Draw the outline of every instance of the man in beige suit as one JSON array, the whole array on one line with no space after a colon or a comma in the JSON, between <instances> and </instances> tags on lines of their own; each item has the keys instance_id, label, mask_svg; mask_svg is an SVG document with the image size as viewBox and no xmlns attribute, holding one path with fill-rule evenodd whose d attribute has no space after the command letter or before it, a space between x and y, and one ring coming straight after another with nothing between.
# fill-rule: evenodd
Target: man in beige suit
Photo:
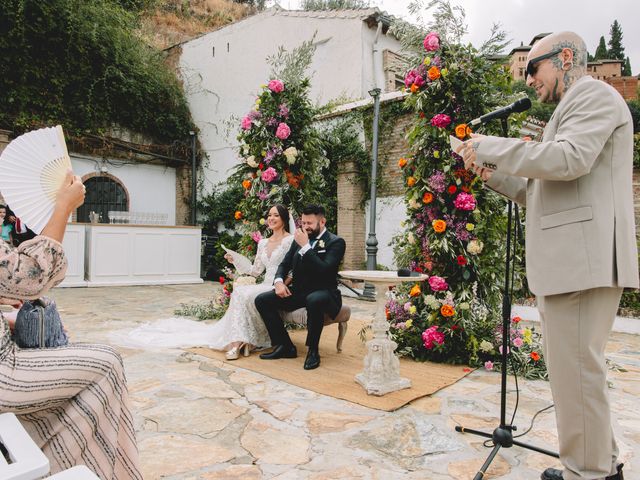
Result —
<instances>
[{"instance_id":1,"label":"man in beige suit","mask_svg":"<svg viewBox=\"0 0 640 480\"><path fill-rule=\"evenodd\" d=\"M483 178L487 186L526 206L526 258L529 286L536 295L543 327L544 351L557 418L560 458L565 470L548 469L540 475L542 480L623 479L622 466L617 463L618 451L611 426L604 351L624 287L639 287L632 184L633 130L629 109L620 95L610 86L586 75L587 51L584 41L575 33L565 32L547 36L533 46L528 56L527 84L535 89L540 101L558 104L545 130L542 143L477 135L458 149L467 166Z\"/></svg>"}]
</instances>

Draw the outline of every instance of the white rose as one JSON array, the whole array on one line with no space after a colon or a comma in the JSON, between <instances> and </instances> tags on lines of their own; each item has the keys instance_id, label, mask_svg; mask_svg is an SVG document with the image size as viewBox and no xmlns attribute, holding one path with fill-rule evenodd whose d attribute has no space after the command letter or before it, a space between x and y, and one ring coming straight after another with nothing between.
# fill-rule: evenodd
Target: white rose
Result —
<instances>
[{"instance_id":1,"label":"white rose","mask_svg":"<svg viewBox=\"0 0 640 480\"><path fill-rule=\"evenodd\" d=\"M493 344L485 340L484 340L480 343L479 348L482 352L489 352L493 350Z\"/></svg>"},{"instance_id":2,"label":"white rose","mask_svg":"<svg viewBox=\"0 0 640 480\"><path fill-rule=\"evenodd\" d=\"M410 208L415 209L420 209L421 205L413 198L409 200L409 204Z\"/></svg>"},{"instance_id":3,"label":"white rose","mask_svg":"<svg viewBox=\"0 0 640 480\"><path fill-rule=\"evenodd\" d=\"M478 240L471 240L467 246L467 252L473 255L477 255L481 253L483 249L483 245L482 241Z\"/></svg>"},{"instance_id":4,"label":"white rose","mask_svg":"<svg viewBox=\"0 0 640 480\"><path fill-rule=\"evenodd\" d=\"M249 285L257 283L256 282L256 278L252 276L241 276L237 278L233 281L234 286Z\"/></svg>"},{"instance_id":5,"label":"white rose","mask_svg":"<svg viewBox=\"0 0 640 480\"><path fill-rule=\"evenodd\" d=\"M252 155L246 158L246 162L249 166L253 168L257 168L258 167L258 163L255 160L255 156Z\"/></svg>"},{"instance_id":6,"label":"white rose","mask_svg":"<svg viewBox=\"0 0 640 480\"><path fill-rule=\"evenodd\" d=\"M291 164L295 164L296 158L298 154L296 147L292 146L284 150L283 154L285 155L287 163Z\"/></svg>"}]
</instances>

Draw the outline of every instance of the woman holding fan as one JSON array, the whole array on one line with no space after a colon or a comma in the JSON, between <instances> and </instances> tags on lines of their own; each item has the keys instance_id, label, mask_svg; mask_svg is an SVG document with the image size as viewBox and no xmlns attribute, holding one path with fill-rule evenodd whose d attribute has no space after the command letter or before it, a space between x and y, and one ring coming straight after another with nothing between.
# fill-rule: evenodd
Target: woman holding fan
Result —
<instances>
[{"instance_id":1,"label":"woman holding fan","mask_svg":"<svg viewBox=\"0 0 640 480\"><path fill-rule=\"evenodd\" d=\"M105 345L80 344L52 349L19 349L11 339L9 323L3 316L0 320L0 413L13 412L49 459L53 474L82 463L102 479L142 479L138 464L138 455L122 359L116 351ZM24 299L35 299L63 280L68 263L61 244L69 215L84 202L85 189L80 178L69 171L57 195L53 213L39 235L16 248L0 241L0 303L17 306Z\"/></svg>"}]
</instances>

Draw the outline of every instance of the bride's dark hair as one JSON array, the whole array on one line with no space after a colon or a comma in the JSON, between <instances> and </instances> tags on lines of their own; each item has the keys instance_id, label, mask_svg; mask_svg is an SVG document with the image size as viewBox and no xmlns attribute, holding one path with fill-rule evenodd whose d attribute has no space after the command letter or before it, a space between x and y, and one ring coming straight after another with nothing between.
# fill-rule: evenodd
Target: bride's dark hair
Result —
<instances>
[{"instance_id":1,"label":"bride's dark hair","mask_svg":"<svg viewBox=\"0 0 640 480\"><path fill-rule=\"evenodd\" d=\"M284 205L280 204L275 204L274 206L277 210L280 217L283 222L285 231L289 233L291 233L289 230L289 219L290 215L288 210Z\"/></svg>"}]
</instances>

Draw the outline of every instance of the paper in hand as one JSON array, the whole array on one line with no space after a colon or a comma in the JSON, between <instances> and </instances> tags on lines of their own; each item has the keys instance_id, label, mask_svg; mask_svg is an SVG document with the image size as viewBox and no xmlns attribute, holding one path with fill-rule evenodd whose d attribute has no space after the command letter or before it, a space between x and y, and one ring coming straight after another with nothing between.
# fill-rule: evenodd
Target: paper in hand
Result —
<instances>
[{"instance_id":1,"label":"paper in hand","mask_svg":"<svg viewBox=\"0 0 640 480\"><path fill-rule=\"evenodd\" d=\"M237 271L242 274L248 274L252 269L252 262L248 258L237 252L227 248L221 243L223 250L231 256L233 260L234 265Z\"/></svg>"},{"instance_id":2,"label":"paper in hand","mask_svg":"<svg viewBox=\"0 0 640 480\"><path fill-rule=\"evenodd\" d=\"M456 137L455 137L451 135L450 134L449 139L450 144L452 152L456 152L456 150L459 146L463 144L463 141L462 141Z\"/></svg>"}]
</instances>

